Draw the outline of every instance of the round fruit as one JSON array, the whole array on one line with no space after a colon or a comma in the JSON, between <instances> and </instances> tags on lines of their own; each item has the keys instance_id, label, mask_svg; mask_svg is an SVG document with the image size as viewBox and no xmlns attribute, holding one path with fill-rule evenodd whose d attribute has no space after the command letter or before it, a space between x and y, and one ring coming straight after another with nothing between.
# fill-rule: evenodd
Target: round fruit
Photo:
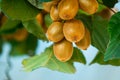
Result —
<instances>
[{"instance_id":1,"label":"round fruit","mask_svg":"<svg viewBox=\"0 0 120 80\"><path fill-rule=\"evenodd\" d=\"M53 21L59 21L60 19L58 10L57 6L53 5L51 8L50 12L50 16Z\"/></svg>"},{"instance_id":2,"label":"round fruit","mask_svg":"<svg viewBox=\"0 0 120 80\"><path fill-rule=\"evenodd\" d=\"M71 42L77 42L81 40L84 36L85 31L84 26L82 22L83 21L77 20L70 20L68 21L67 21L64 23L63 30L64 35L67 40Z\"/></svg>"},{"instance_id":3,"label":"round fruit","mask_svg":"<svg viewBox=\"0 0 120 80\"><path fill-rule=\"evenodd\" d=\"M36 17L37 22L42 26L43 24L43 17L42 13L39 13Z\"/></svg>"},{"instance_id":4,"label":"round fruit","mask_svg":"<svg viewBox=\"0 0 120 80\"><path fill-rule=\"evenodd\" d=\"M27 38L28 34L27 30L23 28L24 29L18 29L14 34L14 39L17 41L23 41Z\"/></svg>"},{"instance_id":5,"label":"round fruit","mask_svg":"<svg viewBox=\"0 0 120 80\"><path fill-rule=\"evenodd\" d=\"M50 26L47 31L47 36L50 41L57 42L63 39L64 38L63 29L63 23L59 22L53 22Z\"/></svg>"},{"instance_id":6,"label":"round fruit","mask_svg":"<svg viewBox=\"0 0 120 80\"><path fill-rule=\"evenodd\" d=\"M74 44L76 44L78 48L85 50L88 48L91 43L90 33L88 29L86 27L85 31L85 35L83 39L76 43Z\"/></svg>"},{"instance_id":7,"label":"round fruit","mask_svg":"<svg viewBox=\"0 0 120 80\"><path fill-rule=\"evenodd\" d=\"M89 14L93 14L97 11L98 7L98 2L95 0L79 0L80 7L81 9Z\"/></svg>"},{"instance_id":8,"label":"round fruit","mask_svg":"<svg viewBox=\"0 0 120 80\"><path fill-rule=\"evenodd\" d=\"M60 18L65 20L69 20L74 18L78 11L79 7L78 0L61 0L59 4L58 5L58 9Z\"/></svg>"},{"instance_id":9,"label":"round fruit","mask_svg":"<svg viewBox=\"0 0 120 80\"><path fill-rule=\"evenodd\" d=\"M73 47L72 43L64 39L63 40L59 42L54 44L53 47L54 54L57 59L63 62L65 62L69 60L70 59L71 59L73 52Z\"/></svg>"},{"instance_id":10,"label":"round fruit","mask_svg":"<svg viewBox=\"0 0 120 80\"><path fill-rule=\"evenodd\" d=\"M44 10L49 13L52 6L52 5L56 5L58 2L58 0L54 0L49 2L44 2L42 3L43 7Z\"/></svg>"}]
</instances>

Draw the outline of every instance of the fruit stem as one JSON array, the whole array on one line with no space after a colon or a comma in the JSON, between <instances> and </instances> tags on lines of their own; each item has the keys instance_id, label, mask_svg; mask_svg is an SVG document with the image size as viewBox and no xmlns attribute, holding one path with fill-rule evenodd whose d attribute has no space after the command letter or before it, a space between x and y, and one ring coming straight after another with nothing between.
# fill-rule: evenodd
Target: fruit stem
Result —
<instances>
[{"instance_id":1,"label":"fruit stem","mask_svg":"<svg viewBox=\"0 0 120 80\"><path fill-rule=\"evenodd\" d=\"M111 10L114 14L118 12L112 9L113 8L109 8L107 9Z\"/></svg>"}]
</instances>

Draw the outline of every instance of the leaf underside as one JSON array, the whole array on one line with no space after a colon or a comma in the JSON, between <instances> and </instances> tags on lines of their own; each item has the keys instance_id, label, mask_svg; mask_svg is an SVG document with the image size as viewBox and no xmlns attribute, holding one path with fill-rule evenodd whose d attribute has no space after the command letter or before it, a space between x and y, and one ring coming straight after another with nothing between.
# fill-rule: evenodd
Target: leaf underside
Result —
<instances>
[{"instance_id":1,"label":"leaf underside","mask_svg":"<svg viewBox=\"0 0 120 80\"><path fill-rule=\"evenodd\" d=\"M61 62L56 59L53 53L53 49L52 46L47 48L46 49L44 52L37 56L35 56L31 58L25 59L23 62L24 67L26 71L31 71L40 67L46 67L52 70L56 70L61 72L70 73L75 73L76 70L73 64L73 62L87 63L86 62L84 56L82 54L79 49L75 48L74 47L74 52L76 53L73 53L74 55L70 61L66 62ZM77 56L78 55L80 56Z\"/></svg>"},{"instance_id":2,"label":"leaf underside","mask_svg":"<svg viewBox=\"0 0 120 80\"><path fill-rule=\"evenodd\" d=\"M110 21L109 22L109 26L108 24L109 27L108 28L110 36L110 40L106 51L104 56L105 56L104 60L107 61L107 60L116 59L120 59L120 19L119 15L120 17L120 12L117 13L111 17Z\"/></svg>"}]
</instances>

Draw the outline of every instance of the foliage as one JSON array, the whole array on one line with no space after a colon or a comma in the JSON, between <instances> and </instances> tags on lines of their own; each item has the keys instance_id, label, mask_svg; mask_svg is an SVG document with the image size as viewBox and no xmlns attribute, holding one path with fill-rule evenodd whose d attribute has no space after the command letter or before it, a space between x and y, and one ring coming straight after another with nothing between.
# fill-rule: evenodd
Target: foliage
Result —
<instances>
[{"instance_id":1,"label":"foliage","mask_svg":"<svg viewBox=\"0 0 120 80\"><path fill-rule=\"evenodd\" d=\"M12 1L6 0L2 0L1 5L3 12L7 14L10 18L18 20L26 21L27 20L33 19L39 12L39 10L34 7L30 4L29 4L27 0L20 0L18 3L18 0L10 0Z\"/></svg>"},{"instance_id":2,"label":"foliage","mask_svg":"<svg viewBox=\"0 0 120 80\"><path fill-rule=\"evenodd\" d=\"M82 54L79 49L75 48L73 53L74 55L70 61L66 62L61 62L55 58L54 54L53 56L53 50L51 45L50 47L46 48L46 50L39 55L35 56L31 58L26 59L23 61L23 65L24 65L26 71L31 71L37 68L42 67L46 67L52 70L56 70L67 73L74 73L75 71L75 67L73 66L73 62L78 62L86 64L84 63L86 63L85 60L84 56Z\"/></svg>"},{"instance_id":3,"label":"foliage","mask_svg":"<svg viewBox=\"0 0 120 80\"><path fill-rule=\"evenodd\" d=\"M38 42L36 37L31 34L29 34L26 40L25 40L21 42L15 41L14 40L8 41L11 43L12 47L11 51L10 52L11 55L13 56L17 56L21 55L26 54L30 56L34 56L35 54L35 50L37 46L37 42Z\"/></svg>"},{"instance_id":4,"label":"foliage","mask_svg":"<svg viewBox=\"0 0 120 80\"><path fill-rule=\"evenodd\" d=\"M35 20L37 19L33 19L33 20L24 21L23 24L28 31L29 32L33 34L39 38L39 39L44 40L46 41L47 39L42 28L40 24L37 24L39 23ZM33 28L33 26L34 26L34 27Z\"/></svg>"},{"instance_id":5,"label":"foliage","mask_svg":"<svg viewBox=\"0 0 120 80\"><path fill-rule=\"evenodd\" d=\"M110 40L108 46L108 47L105 54L105 60L118 59L120 58L120 53L119 55L120 49L120 21L119 23L120 18L119 15L120 17L120 12L117 13L111 17L111 20L109 22L108 28L110 36Z\"/></svg>"},{"instance_id":6,"label":"foliage","mask_svg":"<svg viewBox=\"0 0 120 80\"><path fill-rule=\"evenodd\" d=\"M23 60L23 65L25 70L27 71L31 71L38 68L43 67L49 68L49 69L67 73L75 73L76 70L74 66L74 62L78 62L84 64L86 64L86 60L81 50L75 47L74 48L73 55L71 59L69 61L65 62L60 62L59 59L58 61L54 55L53 46L47 47L43 52L38 55L35 54L36 46L37 48L38 39L44 41L48 41L46 34L46 29L50 26L53 21L50 16L50 14L44 11L42 3L51 1L53 0L20 0L18 3L18 0L0 0L0 55L2 52L2 47L6 42L10 43L11 47L10 56L15 56L28 55L33 57ZM86 28L90 31L91 39L91 45L98 49L98 53L94 59L90 64L99 63L97 64L105 65L109 65L120 66L120 53L119 55L120 49L120 12L112 12L110 11L113 6L117 3L117 0L97 0L99 3L99 8L97 12L93 14L90 15L86 13L86 12L79 9L78 13L75 17L75 19L81 20L84 24ZM37 21L36 17L39 13L43 14L42 22L40 25L40 21ZM25 36L25 34L21 35L22 31L21 30L23 28L27 31ZM65 23L65 20L61 21ZM107 15L106 10L106 8L108 13ZM20 31L20 32L16 32L20 30Z\"/></svg>"},{"instance_id":7,"label":"foliage","mask_svg":"<svg viewBox=\"0 0 120 80\"><path fill-rule=\"evenodd\" d=\"M104 54L100 52L98 52L94 59L90 64L94 64L97 63L101 65L107 65L120 66L120 58L119 60L117 59L110 60L106 61L104 61Z\"/></svg>"},{"instance_id":8,"label":"foliage","mask_svg":"<svg viewBox=\"0 0 120 80\"><path fill-rule=\"evenodd\" d=\"M103 4L111 8L114 7L114 4L117 3L118 0L108 0L110 1L106 0L103 0Z\"/></svg>"}]
</instances>

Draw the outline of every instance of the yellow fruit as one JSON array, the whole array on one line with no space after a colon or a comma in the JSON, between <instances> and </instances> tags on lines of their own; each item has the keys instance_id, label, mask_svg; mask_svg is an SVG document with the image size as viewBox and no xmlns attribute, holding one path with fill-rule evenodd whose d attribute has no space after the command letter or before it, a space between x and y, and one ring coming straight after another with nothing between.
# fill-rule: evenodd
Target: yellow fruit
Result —
<instances>
[{"instance_id":1,"label":"yellow fruit","mask_svg":"<svg viewBox=\"0 0 120 80\"><path fill-rule=\"evenodd\" d=\"M58 42L53 45L53 49L55 57L60 61L65 62L71 59L73 52L73 47L72 43L64 39L62 41Z\"/></svg>"},{"instance_id":2,"label":"yellow fruit","mask_svg":"<svg viewBox=\"0 0 120 80\"><path fill-rule=\"evenodd\" d=\"M42 13L39 13L36 17L37 22L42 26L43 24L43 17Z\"/></svg>"},{"instance_id":3,"label":"yellow fruit","mask_svg":"<svg viewBox=\"0 0 120 80\"><path fill-rule=\"evenodd\" d=\"M84 23L83 25L82 21L78 20L71 20L67 21L64 23L63 30L64 35L67 40L71 42L77 42L81 40L84 36L85 31L84 27Z\"/></svg>"},{"instance_id":4,"label":"yellow fruit","mask_svg":"<svg viewBox=\"0 0 120 80\"><path fill-rule=\"evenodd\" d=\"M85 35L83 39L76 43L74 44L76 44L78 48L85 50L88 48L91 43L90 33L88 29L86 27L85 31Z\"/></svg>"},{"instance_id":5,"label":"yellow fruit","mask_svg":"<svg viewBox=\"0 0 120 80\"><path fill-rule=\"evenodd\" d=\"M93 14L97 11L98 7L98 2L95 0L79 0L80 9L81 9L89 14Z\"/></svg>"},{"instance_id":6,"label":"yellow fruit","mask_svg":"<svg viewBox=\"0 0 120 80\"><path fill-rule=\"evenodd\" d=\"M60 19L58 9L56 5L53 5L51 8L50 12L50 16L53 21L59 21Z\"/></svg>"},{"instance_id":7,"label":"yellow fruit","mask_svg":"<svg viewBox=\"0 0 120 80\"><path fill-rule=\"evenodd\" d=\"M65 20L69 20L74 18L76 15L78 11L79 7L78 0L61 0L59 4L58 5L58 9L60 18Z\"/></svg>"},{"instance_id":8,"label":"yellow fruit","mask_svg":"<svg viewBox=\"0 0 120 80\"><path fill-rule=\"evenodd\" d=\"M50 41L57 42L63 39L64 38L63 29L63 23L59 22L53 22L50 26L47 31L47 36Z\"/></svg>"},{"instance_id":9,"label":"yellow fruit","mask_svg":"<svg viewBox=\"0 0 120 80\"><path fill-rule=\"evenodd\" d=\"M19 29L13 34L15 35L13 35L15 40L18 41L23 41L27 38L28 34L27 30L23 28L24 29Z\"/></svg>"},{"instance_id":10,"label":"yellow fruit","mask_svg":"<svg viewBox=\"0 0 120 80\"><path fill-rule=\"evenodd\" d=\"M44 10L49 13L51 9L52 5L56 5L58 2L58 0L54 0L49 2L44 2L42 3L43 7Z\"/></svg>"}]
</instances>

